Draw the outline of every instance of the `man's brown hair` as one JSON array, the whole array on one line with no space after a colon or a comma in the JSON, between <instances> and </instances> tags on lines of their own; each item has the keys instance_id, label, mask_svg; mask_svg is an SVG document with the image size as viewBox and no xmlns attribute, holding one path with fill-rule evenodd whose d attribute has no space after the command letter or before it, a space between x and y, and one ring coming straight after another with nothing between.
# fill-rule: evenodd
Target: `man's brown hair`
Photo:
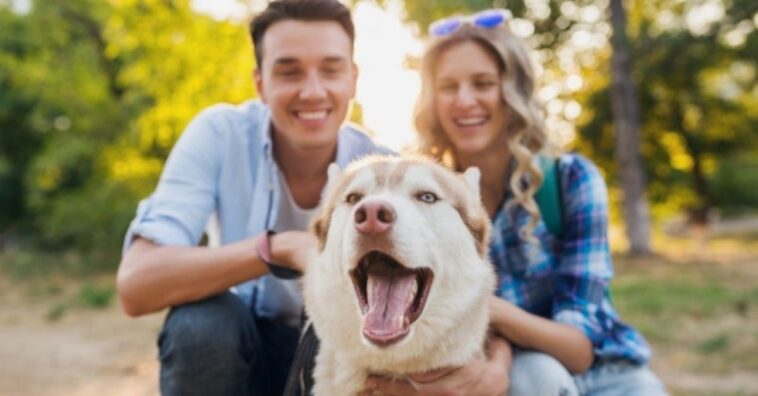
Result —
<instances>
[{"instance_id":1,"label":"man's brown hair","mask_svg":"<svg viewBox=\"0 0 758 396\"><path fill-rule=\"evenodd\" d=\"M349 9L343 4L336 0L277 0L270 2L266 9L253 18L249 27L254 47L256 62L260 69L262 62L262 45L264 36L268 28L278 22L285 20L312 21L333 21L338 23L349 36L352 50L355 36L353 23Z\"/></svg>"}]
</instances>

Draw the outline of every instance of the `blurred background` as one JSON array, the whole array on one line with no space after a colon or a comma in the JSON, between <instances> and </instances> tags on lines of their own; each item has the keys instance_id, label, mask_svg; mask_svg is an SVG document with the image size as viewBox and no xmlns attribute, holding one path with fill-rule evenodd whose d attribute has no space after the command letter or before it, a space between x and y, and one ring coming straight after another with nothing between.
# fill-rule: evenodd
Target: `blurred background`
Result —
<instances>
[{"instance_id":1,"label":"blurred background","mask_svg":"<svg viewBox=\"0 0 758 396\"><path fill-rule=\"evenodd\" d=\"M653 366L675 395L758 395L758 31L758 3L754 0L586 0L564 1L542 0L351 0L357 32L355 57L362 73L350 119L363 125L380 142L398 150L412 144L411 111L418 89L417 68L427 25L440 17L492 8L508 7L513 13L512 29L529 43L540 80L539 96L546 104L548 124L558 142L595 160L609 182L612 205L611 239L617 273L613 285L614 300L624 319L641 330L654 347ZM128 320L115 299L114 276L120 257L121 240L139 199L152 192L167 154L189 120L202 108L217 102L237 103L256 95L251 76L254 63L246 25L250 15L266 6L264 0L0 0L0 395L157 395L156 338L163 314Z\"/></svg>"}]
</instances>

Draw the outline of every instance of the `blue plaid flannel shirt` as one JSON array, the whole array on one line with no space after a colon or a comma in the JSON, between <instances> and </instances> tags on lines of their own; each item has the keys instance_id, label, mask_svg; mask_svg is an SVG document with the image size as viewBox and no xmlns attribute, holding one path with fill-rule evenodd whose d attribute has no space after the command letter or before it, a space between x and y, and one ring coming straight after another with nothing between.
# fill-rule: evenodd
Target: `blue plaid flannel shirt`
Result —
<instances>
[{"instance_id":1,"label":"blue plaid flannel shirt","mask_svg":"<svg viewBox=\"0 0 758 396\"><path fill-rule=\"evenodd\" d=\"M541 246L523 241L519 238L518 230L529 221L529 213L517 205L501 207L493 220L493 233L490 248L490 257L497 267L498 277L497 295L534 314L576 327L591 340L597 362L622 359L642 364L649 360L651 352L644 338L631 327L621 322L611 303L609 285L613 272L607 237L608 217L608 205L606 185L596 166L584 157L574 154L565 154L559 160L564 219L563 239L559 240L550 233L543 222L539 222L534 232Z\"/></svg>"}]
</instances>

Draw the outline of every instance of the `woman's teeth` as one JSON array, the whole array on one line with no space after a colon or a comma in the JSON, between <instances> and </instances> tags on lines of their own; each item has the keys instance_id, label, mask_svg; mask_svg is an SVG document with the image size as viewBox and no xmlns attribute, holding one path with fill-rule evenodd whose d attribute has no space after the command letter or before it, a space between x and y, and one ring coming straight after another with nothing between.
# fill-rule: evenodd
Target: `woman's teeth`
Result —
<instances>
[{"instance_id":1,"label":"woman's teeth","mask_svg":"<svg viewBox=\"0 0 758 396\"><path fill-rule=\"evenodd\" d=\"M460 125L461 126L471 126L483 124L487 119L487 117L479 116L481 117L471 117L459 118L455 119L456 124Z\"/></svg>"}]
</instances>

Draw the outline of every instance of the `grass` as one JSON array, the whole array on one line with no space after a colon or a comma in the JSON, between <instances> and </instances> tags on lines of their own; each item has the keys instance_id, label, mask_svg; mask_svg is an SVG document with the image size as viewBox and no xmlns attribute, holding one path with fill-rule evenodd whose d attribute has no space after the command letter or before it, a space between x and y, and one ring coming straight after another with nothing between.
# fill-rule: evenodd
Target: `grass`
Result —
<instances>
[{"instance_id":1,"label":"grass","mask_svg":"<svg viewBox=\"0 0 758 396\"><path fill-rule=\"evenodd\" d=\"M51 322L60 320L70 311L80 309L105 309L112 303L115 295L115 270L118 258L117 252L95 252L84 254L69 252L59 254L37 251L14 250L12 251L0 251L0 277L13 284L18 284L25 300L49 305L44 318Z\"/></svg>"},{"instance_id":2,"label":"grass","mask_svg":"<svg viewBox=\"0 0 758 396\"><path fill-rule=\"evenodd\" d=\"M732 372L754 372L758 370L758 276L754 257L727 263L705 259L699 260L683 260L679 254L669 258L665 256L636 260L620 257L616 260L618 272L612 287L614 302L623 320L641 331L653 347L655 358L673 370L682 370L697 374L723 375Z\"/></svg>"},{"instance_id":3,"label":"grass","mask_svg":"<svg viewBox=\"0 0 758 396\"><path fill-rule=\"evenodd\" d=\"M62 253L28 250L8 250L0 252L0 272L14 279L21 280L47 278L58 275L81 278L106 273L112 273L117 267L120 257L120 252L114 251L95 251L84 254L71 251Z\"/></svg>"},{"instance_id":4,"label":"grass","mask_svg":"<svg viewBox=\"0 0 758 396\"><path fill-rule=\"evenodd\" d=\"M91 283L86 283L81 286L77 295L76 302L85 307L98 309L107 308L115 295L115 289L113 284L100 285Z\"/></svg>"}]
</instances>

